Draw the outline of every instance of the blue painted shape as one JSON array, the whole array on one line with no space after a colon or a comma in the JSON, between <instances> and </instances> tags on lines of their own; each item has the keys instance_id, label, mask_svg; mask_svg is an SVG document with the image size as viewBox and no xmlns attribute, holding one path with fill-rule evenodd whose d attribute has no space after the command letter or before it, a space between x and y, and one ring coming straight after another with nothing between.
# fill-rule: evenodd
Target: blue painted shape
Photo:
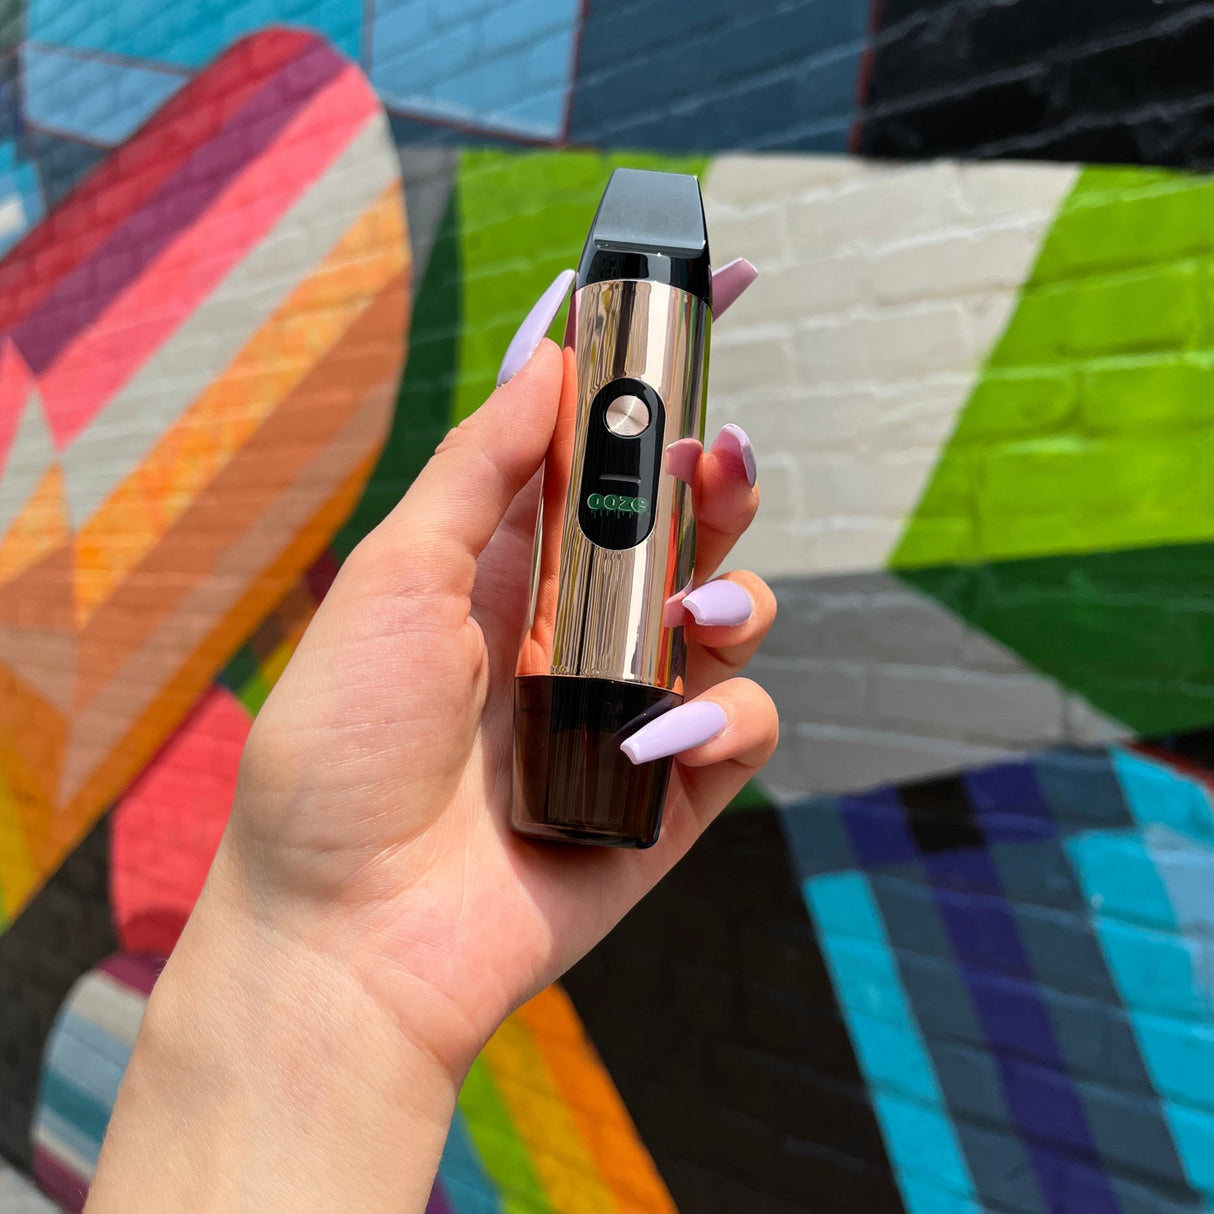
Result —
<instances>
[{"instance_id":1,"label":"blue painted shape","mask_svg":"<svg viewBox=\"0 0 1214 1214\"><path fill-rule=\"evenodd\" d=\"M374 14L368 75L387 105L405 112L550 140L560 135L571 76L579 10L579 0L513 0L501 5L486 4L484 0L445 0L438 6L431 0L378 0Z\"/></svg>"},{"instance_id":2,"label":"blue painted shape","mask_svg":"<svg viewBox=\"0 0 1214 1214\"><path fill-rule=\"evenodd\" d=\"M1116 773L1130 811L1138 825L1162 824L1192 838L1214 844L1214 815L1207 791L1200 782L1173 769L1165 763L1115 747L1112 752Z\"/></svg>"},{"instance_id":3,"label":"blue painted shape","mask_svg":"<svg viewBox=\"0 0 1214 1214\"><path fill-rule=\"evenodd\" d=\"M832 871L854 868L859 862L842 822L837 799L828 797L814 797L782 807L778 818L798 880Z\"/></svg>"},{"instance_id":4,"label":"blue painted shape","mask_svg":"<svg viewBox=\"0 0 1214 1214\"><path fill-rule=\"evenodd\" d=\"M131 1045L76 1015L69 1014L51 1038L46 1063L52 1071L72 1077L73 1082L101 1104L112 1107L131 1055Z\"/></svg>"},{"instance_id":5,"label":"blue painted shape","mask_svg":"<svg viewBox=\"0 0 1214 1214\"><path fill-rule=\"evenodd\" d=\"M862 865L867 866L907 862L917 858L918 850L907 819L907 813L893 789L879 789L865 794L840 797L837 804L853 848Z\"/></svg>"},{"instance_id":6,"label":"blue painted shape","mask_svg":"<svg viewBox=\"0 0 1214 1214\"><path fill-rule=\"evenodd\" d=\"M861 60L868 43L869 0L819 0L789 5L781 0L696 0L642 0L629 4L590 4L582 33L568 135L573 142L675 151L753 149L845 151L853 118Z\"/></svg>"},{"instance_id":7,"label":"blue painted shape","mask_svg":"<svg viewBox=\"0 0 1214 1214\"><path fill-rule=\"evenodd\" d=\"M63 1139L86 1155L91 1150L94 1162L99 1151L113 1107L99 1102L58 1071L50 1069L44 1071L39 1093L40 1116L46 1116L63 1126L70 1126L74 1132L73 1139Z\"/></svg>"},{"instance_id":8,"label":"blue painted shape","mask_svg":"<svg viewBox=\"0 0 1214 1214\"><path fill-rule=\"evenodd\" d=\"M359 59L363 4L350 0L238 0L202 7L195 4L167 3L162 0L77 0L67 5L58 0L27 0L27 37L33 42L162 63L187 68L201 68L240 37L277 23L314 29L354 60Z\"/></svg>"},{"instance_id":9,"label":"blue painted shape","mask_svg":"<svg viewBox=\"0 0 1214 1214\"><path fill-rule=\"evenodd\" d=\"M1207 973L1208 942L1186 940L1176 933L1176 917L1163 876L1156 870L1154 856L1143 835L1120 832L1111 840L1077 837L1067 845L1089 902L1102 909L1094 921L1108 965L1129 1014L1140 1051L1155 1088L1165 1097L1160 1104L1191 1187L1214 1198L1212 1119L1208 1115L1176 1102L1189 1100L1209 1106L1214 1098L1214 1034L1209 1027L1213 1006ZM1125 753L1117 767L1136 817L1147 820L1191 823L1194 806L1190 793L1160 776L1160 766ZM1128 902L1126 889L1137 891L1147 908L1138 913L1138 922L1124 922L1111 916ZM1140 925L1148 917L1155 926Z\"/></svg>"},{"instance_id":10,"label":"blue painted shape","mask_svg":"<svg viewBox=\"0 0 1214 1214\"><path fill-rule=\"evenodd\" d=\"M1188 1167L1190 1185L1208 1199L1214 1200L1214 1119L1207 1114L1165 1103L1165 1107L1178 1149L1184 1158Z\"/></svg>"},{"instance_id":11,"label":"blue painted shape","mask_svg":"<svg viewBox=\"0 0 1214 1214\"><path fill-rule=\"evenodd\" d=\"M993 765L964 774L962 778L978 824L985 838L992 842L1029 840L1052 836L1056 831L1049 805L1045 799L1032 764L1027 761Z\"/></svg>"},{"instance_id":12,"label":"blue painted shape","mask_svg":"<svg viewBox=\"0 0 1214 1214\"><path fill-rule=\"evenodd\" d=\"M96 1138L83 1130L72 1120L63 1116L54 1109L43 1103L37 1109L34 1119L34 1128L42 1127L62 1143L79 1158L84 1167L90 1172L95 1168L101 1150L101 1137Z\"/></svg>"},{"instance_id":13,"label":"blue painted shape","mask_svg":"<svg viewBox=\"0 0 1214 1214\"><path fill-rule=\"evenodd\" d=\"M452 1121L439 1165L438 1177L457 1214L501 1214L502 1206L500 1195L484 1169L478 1152L468 1131L464 1115L457 1109Z\"/></svg>"},{"instance_id":14,"label":"blue painted shape","mask_svg":"<svg viewBox=\"0 0 1214 1214\"><path fill-rule=\"evenodd\" d=\"M36 168L33 163L19 158L15 142L0 143L0 253L6 251L43 217L45 210Z\"/></svg>"},{"instance_id":15,"label":"blue painted shape","mask_svg":"<svg viewBox=\"0 0 1214 1214\"><path fill-rule=\"evenodd\" d=\"M1079 751L1060 748L1035 754L1032 761L1039 786L1058 826L1071 830L1130 825L1131 820L1110 756L1104 751Z\"/></svg>"},{"instance_id":16,"label":"blue painted shape","mask_svg":"<svg viewBox=\"0 0 1214 1214\"><path fill-rule=\"evenodd\" d=\"M1159 826L1146 829L1146 841L1150 856L1168 893L1177 927L1186 936L1207 940L1214 936L1214 850L1168 828ZM1214 994L1210 1001L1214 1007Z\"/></svg>"},{"instance_id":17,"label":"blue painted shape","mask_svg":"<svg viewBox=\"0 0 1214 1214\"><path fill-rule=\"evenodd\" d=\"M1150 854L1138 832L1128 830L1077 835L1066 841L1066 850L1082 885L1089 908L1103 918L1166 931L1174 929L1175 921L1170 899Z\"/></svg>"},{"instance_id":18,"label":"blue painted shape","mask_svg":"<svg viewBox=\"0 0 1214 1214\"><path fill-rule=\"evenodd\" d=\"M939 1083L902 984L871 888L861 873L844 873L812 878L802 886L806 904L817 925L823 952L863 1072L876 1090L873 1103L908 1214L950 1214L977 1206L972 1178L944 1103ZM909 1069L914 1073L915 1100L891 1093L879 1079ZM907 1178L918 1178L931 1183L907 1184Z\"/></svg>"},{"instance_id":19,"label":"blue painted shape","mask_svg":"<svg viewBox=\"0 0 1214 1214\"><path fill-rule=\"evenodd\" d=\"M163 102L186 83L183 75L94 59L89 59L51 49L41 49L27 44L22 50L27 118L34 125L97 143L112 145L126 140Z\"/></svg>"}]
</instances>

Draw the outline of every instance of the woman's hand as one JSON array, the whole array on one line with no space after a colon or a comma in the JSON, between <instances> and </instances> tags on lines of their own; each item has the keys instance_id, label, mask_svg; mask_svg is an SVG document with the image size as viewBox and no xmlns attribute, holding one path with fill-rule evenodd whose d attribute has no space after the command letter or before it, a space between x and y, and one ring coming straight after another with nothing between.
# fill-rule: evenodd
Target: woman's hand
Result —
<instances>
[{"instance_id":1,"label":"woman's hand","mask_svg":"<svg viewBox=\"0 0 1214 1214\"><path fill-rule=\"evenodd\" d=\"M758 685L737 676L773 622L775 599L760 578L744 572L705 586L757 509L753 458L744 434L732 427L687 467L697 514L696 590L689 598L687 703L634 743L646 756L677 751L661 839L646 852L538 844L510 832L513 678L524 622L540 468L554 425L564 370L561 350L544 340L519 372L447 438L392 514L352 552L254 726L245 751L233 814L202 898L154 994L101 1163L90 1210L139 1210L139 1184L157 1194L147 1209L422 1210L463 1073L503 1018L583 955L656 883L773 752L778 730L774 705Z\"/></svg>"}]
</instances>

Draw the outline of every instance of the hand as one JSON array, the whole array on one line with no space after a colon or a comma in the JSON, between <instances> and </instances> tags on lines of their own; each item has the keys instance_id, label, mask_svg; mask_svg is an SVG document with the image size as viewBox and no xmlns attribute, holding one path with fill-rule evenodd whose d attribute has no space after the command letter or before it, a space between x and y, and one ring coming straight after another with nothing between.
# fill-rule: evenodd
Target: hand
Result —
<instances>
[{"instance_id":1,"label":"hand","mask_svg":"<svg viewBox=\"0 0 1214 1214\"><path fill-rule=\"evenodd\" d=\"M278 1116L284 1134L314 1142L319 1123L346 1137L343 1184L375 1167L386 1208L402 1209L402 1187L423 1204L462 1075L502 1019L589 950L673 864L773 752L778 729L774 706L758 685L736 676L772 624L775 598L759 578L742 572L689 600L704 622L688 621L688 698L719 705L724 725L710 737L685 736L674 767L661 839L650 851L630 851L536 844L510 832L513 675L523 629L540 466L553 429L563 378L562 351L543 341L524 368L447 438L396 509L350 556L257 720L246 746L233 814L202 898L148 1008L150 1044L142 1037L115 1116L91 1205L118 1189L122 1155L138 1155L139 1127L157 1108L161 1135L186 1169L198 1134L253 1156L269 1187L276 1171L298 1170L302 1142L264 1141ZM751 520L759 502L748 445L733 428L689 468L698 525L696 583L702 587ZM261 1060L245 1086L265 1083L270 1107L237 1119L244 1129L227 1139L198 1108L223 1121L250 1058ZM391 1123L412 1127L414 1154L394 1195L374 1151ZM192 1112L163 1108L166 1067L192 1092ZM291 1191L291 1209L311 1209L325 1186L313 1176ZM257 1209L278 1209L285 1189L270 1187ZM190 1208L245 1208L200 1202L193 1173ZM203 1158L225 1170L217 1144ZM200 1029L198 1016L225 1022ZM241 1091L244 1106L263 1099ZM306 1115L292 1107L304 1094Z\"/></svg>"}]
</instances>

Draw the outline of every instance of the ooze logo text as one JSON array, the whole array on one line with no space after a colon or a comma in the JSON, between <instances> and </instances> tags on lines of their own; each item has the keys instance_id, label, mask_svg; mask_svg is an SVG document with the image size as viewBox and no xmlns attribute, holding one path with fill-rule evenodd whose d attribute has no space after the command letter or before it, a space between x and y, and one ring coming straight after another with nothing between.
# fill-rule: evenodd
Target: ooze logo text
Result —
<instances>
[{"instance_id":1,"label":"ooze logo text","mask_svg":"<svg viewBox=\"0 0 1214 1214\"><path fill-rule=\"evenodd\" d=\"M632 497L610 494L592 493L587 498L586 505L593 514L608 513L618 516L630 514L642 515L649 509L648 499L638 497Z\"/></svg>"}]
</instances>

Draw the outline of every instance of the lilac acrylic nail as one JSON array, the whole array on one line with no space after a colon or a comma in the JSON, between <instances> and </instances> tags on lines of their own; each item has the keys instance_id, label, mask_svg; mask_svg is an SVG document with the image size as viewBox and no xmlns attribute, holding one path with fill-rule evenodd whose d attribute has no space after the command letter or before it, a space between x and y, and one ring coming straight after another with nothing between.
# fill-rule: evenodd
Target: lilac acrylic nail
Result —
<instances>
[{"instance_id":1,"label":"lilac acrylic nail","mask_svg":"<svg viewBox=\"0 0 1214 1214\"><path fill-rule=\"evenodd\" d=\"M674 708L647 724L621 744L621 749L634 764L645 763L677 754L704 744L722 732L729 719L721 706L711 701L693 701Z\"/></svg>"},{"instance_id":2,"label":"lilac acrylic nail","mask_svg":"<svg viewBox=\"0 0 1214 1214\"><path fill-rule=\"evenodd\" d=\"M698 624L709 626L735 626L744 623L750 617L753 607L751 598L743 587L726 579L719 579L702 585L683 598L683 605Z\"/></svg>"},{"instance_id":3,"label":"lilac acrylic nail","mask_svg":"<svg viewBox=\"0 0 1214 1214\"><path fill-rule=\"evenodd\" d=\"M739 426L731 423L724 426L712 446L713 453L730 453L737 459L750 487L754 487L757 477L757 471L753 447L745 431Z\"/></svg>"},{"instance_id":4,"label":"lilac acrylic nail","mask_svg":"<svg viewBox=\"0 0 1214 1214\"><path fill-rule=\"evenodd\" d=\"M575 277L575 271L570 269L561 272L537 302L517 330L506 351L499 370L497 381L499 387L508 382L528 361L547 333L568 294Z\"/></svg>"}]
</instances>

